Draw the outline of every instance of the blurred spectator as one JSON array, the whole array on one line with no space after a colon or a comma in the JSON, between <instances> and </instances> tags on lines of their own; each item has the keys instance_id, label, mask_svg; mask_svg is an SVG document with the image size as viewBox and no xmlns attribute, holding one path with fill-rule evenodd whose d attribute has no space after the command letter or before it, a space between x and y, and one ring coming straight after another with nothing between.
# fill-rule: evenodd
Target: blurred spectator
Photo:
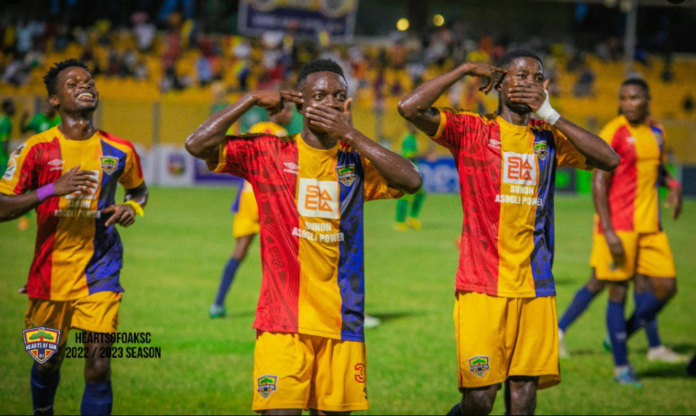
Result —
<instances>
[{"instance_id":1,"label":"blurred spectator","mask_svg":"<svg viewBox=\"0 0 696 416\"><path fill-rule=\"evenodd\" d=\"M684 99L682 105L683 111L688 114L691 114L694 110L696 106L693 96L689 94Z\"/></svg>"},{"instance_id":2,"label":"blurred spectator","mask_svg":"<svg viewBox=\"0 0 696 416\"><path fill-rule=\"evenodd\" d=\"M580 74L576 83L573 89L573 93L577 98L581 98L590 97L594 96L594 83L596 79L596 75L589 65L585 64L580 70Z\"/></svg>"},{"instance_id":3,"label":"blurred spectator","mask_svg":"<svg viewBox=\"0 0 696 416\"><path fill-rule=\"evenodd\" d=\"M133 25L133 31L136 41L138 47L141 52L147 52L151 51L157 32L157 30L154 24L148 22L149 16L144 12L136 12L131 17L131 22Z\"/></svg>"}]
</instances>

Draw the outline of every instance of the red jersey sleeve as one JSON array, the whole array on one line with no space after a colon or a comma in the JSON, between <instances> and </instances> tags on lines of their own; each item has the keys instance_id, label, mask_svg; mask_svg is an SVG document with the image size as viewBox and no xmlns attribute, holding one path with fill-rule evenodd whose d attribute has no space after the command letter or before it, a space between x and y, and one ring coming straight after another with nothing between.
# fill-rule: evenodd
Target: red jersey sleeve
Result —
<instances>
[{"instance_id":1,"label":"red jersey sleeve","mask_svg":"<svg viewBox=\"0 0 696 416\"><path fill-rule=\"evenodd\" d=\"M432 138L435 142L451 150L454 149L464 147L469 140L474 137L481 128L484 123L480 115L475 113L447 108L436 108L440 113L440 125L436 134Z\"/></svg>"},{"instance_id":2,"label":"red jersey sleeve","mask_svg":"<svg viewBox=\"0 0 696 416\"><path fill-rule=\"evenodd\" d=\"M256 167L258 163L259 155L258 139L262 136L256 135L243 135L241 136L228 136L227 142L220 145L219 155L219 159L216 165L208 163L208 168L215 173L225 173L243 178L250 181L250 173L257 171Z\"/></svg>"}]
</instances>

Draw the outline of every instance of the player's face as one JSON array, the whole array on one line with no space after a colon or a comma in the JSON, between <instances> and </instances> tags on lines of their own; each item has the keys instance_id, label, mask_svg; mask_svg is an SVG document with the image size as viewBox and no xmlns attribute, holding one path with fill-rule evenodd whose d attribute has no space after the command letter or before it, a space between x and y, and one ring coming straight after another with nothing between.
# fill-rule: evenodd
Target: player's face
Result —
<instances>
[{"instance_id":1,"label":"player's face","mask_svg":"<svg viewBox=\"0 0 696 416\"><path fill-rule=\"evenodd\" d=\"M641 87L637 85L626 85L621 88L620 95L620 108L621 112L627 119L630 123L641 123L649 116L649 106L650 100L646 91Z\"/></svg>"},{"instance_id":2,"label":"player's face","mask_svg":"<svg viewBox=\"0 0 696 416\"><path fill-rule=\"evenodd\" d=\"M525 115L531 113L532 109L527 104L512 103L509 97L509 90L513 87L520 84L536 84L543 86L545 79L542 66L540 62L533 58L517 58L506 68L508 71L498 89L501 95L504 105L516 113Z\"/></svg>"},{"instance_id":3,"label":"player's face","mask_svg":"<svg viewBox=\"0 0 696 416\"><path fill-rule=\"evenodd\" d=\"M94 111L98 108L99 94L91 75L87 70L79 67L72 67L63 71L58 75L57 90L57 94L50 97L50 102L53 107L59 106L62 112L73 112Z\"/></svg>"},{"instance_id":4,"label":"player's face","mask_svg":"<svg viewBox=\"0 0 696 416\"><path fill-rule=\"evenodd\" d=\"M333 72L320 72L309 75L300 86L300 91L303 95L304 104L300 112L303 116L305 114L304 110L309 106L322 105L330 107L342 112L345 110L346 102L348 99L347 84L343 77ZM310 126L310 130L315 133L324 133ZM305 117L305 124L309 120Z\"/></svg>"}]
</instances>

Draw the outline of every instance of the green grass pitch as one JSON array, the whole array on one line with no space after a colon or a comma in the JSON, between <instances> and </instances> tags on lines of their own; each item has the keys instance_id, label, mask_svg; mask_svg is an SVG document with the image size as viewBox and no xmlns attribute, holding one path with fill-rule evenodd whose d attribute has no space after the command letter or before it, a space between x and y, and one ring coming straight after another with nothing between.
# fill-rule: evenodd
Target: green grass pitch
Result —
<instances>
[{"instance_id":1,"label":"green grass pitch","mask_svg":"<svg viewBox=\"0 0 696 416\"><path fill-rule=\"evenodd\" d=\"M121 309L121 331L153 333L153 346L162 347L162 359L113 359L114 414L251 414L253 353L255 336L252 326L261 277L258 243L241 269L226 303L231 316L223 320L209 320L206 310L214 298L223 266L233 247L229 206L236 192L231 189L153 189L147 216L130 229L121 231L127 255L121 281L126 289ZM423 210L424 231L403 233L392 231L395 202L371 202L366 210L367 311L384 319L383 326L367 333L369 394L372 408L368 414L444 414L459 400L452 316L455 273L459 256L454 244L461 228L461 207L456 196L429 196ZM696 379L687 378L684 365L651 364L646 360L646 338L640 333L630 344L631 358L646 387L640 390L614 385L611 355L602 351L606 298L603 294L566 337L573 358L562 362L562 385L539 393L538 414L619 414L696 414ZM0 353L0 413L27 414L31 412L29 373L33 361L24 351L22 332L27 299L16 290L24 284L32 256L36 228L19 234L14 223L0 224ZM687 355L696 352L694 321L696 314L696 202L689 202L681 222L666 221L680 276L680 294L659 318L664 343ZM587 280L593 205L588 197L559 197L557 203L557 254L555 268L559 297L559 313L563 311L580 285ZM56 414L78 414L83 387L83 363L78 359L66 360L56 401ZM494 413L505 412L500 394ZM74 332L69 341L75 346Z\"/></svg>"}]
</instances>

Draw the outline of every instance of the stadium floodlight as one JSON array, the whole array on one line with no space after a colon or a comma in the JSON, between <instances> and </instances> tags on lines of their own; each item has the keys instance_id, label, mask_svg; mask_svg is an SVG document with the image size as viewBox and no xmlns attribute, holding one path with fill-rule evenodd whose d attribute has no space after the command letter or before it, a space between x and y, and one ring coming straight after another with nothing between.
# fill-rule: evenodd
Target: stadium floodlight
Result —
<instances>
[{"instance_id":1,"label":"stadium floodlight","mask_svg":"<svg viewBox=\"0 0 696 416\"><path fill-rule=\"evenodd\" d=\"M438 14L433 17L433 24L438 27L440 27L444 25L445 23L445 19L443 15L439 14Z\"/></svg>"},{"instance_id":2,"label":"stadium floodlight","mask_svg":"<svg viewBox=\"0 0 696 416\"><path fill-rule=\"evenodd\" d=\"M401 18L397 23L397 28L398 30L403 32L408 30L410 27L410 22L409 20L405 18Z\"/></svg>"}]
</instances>

